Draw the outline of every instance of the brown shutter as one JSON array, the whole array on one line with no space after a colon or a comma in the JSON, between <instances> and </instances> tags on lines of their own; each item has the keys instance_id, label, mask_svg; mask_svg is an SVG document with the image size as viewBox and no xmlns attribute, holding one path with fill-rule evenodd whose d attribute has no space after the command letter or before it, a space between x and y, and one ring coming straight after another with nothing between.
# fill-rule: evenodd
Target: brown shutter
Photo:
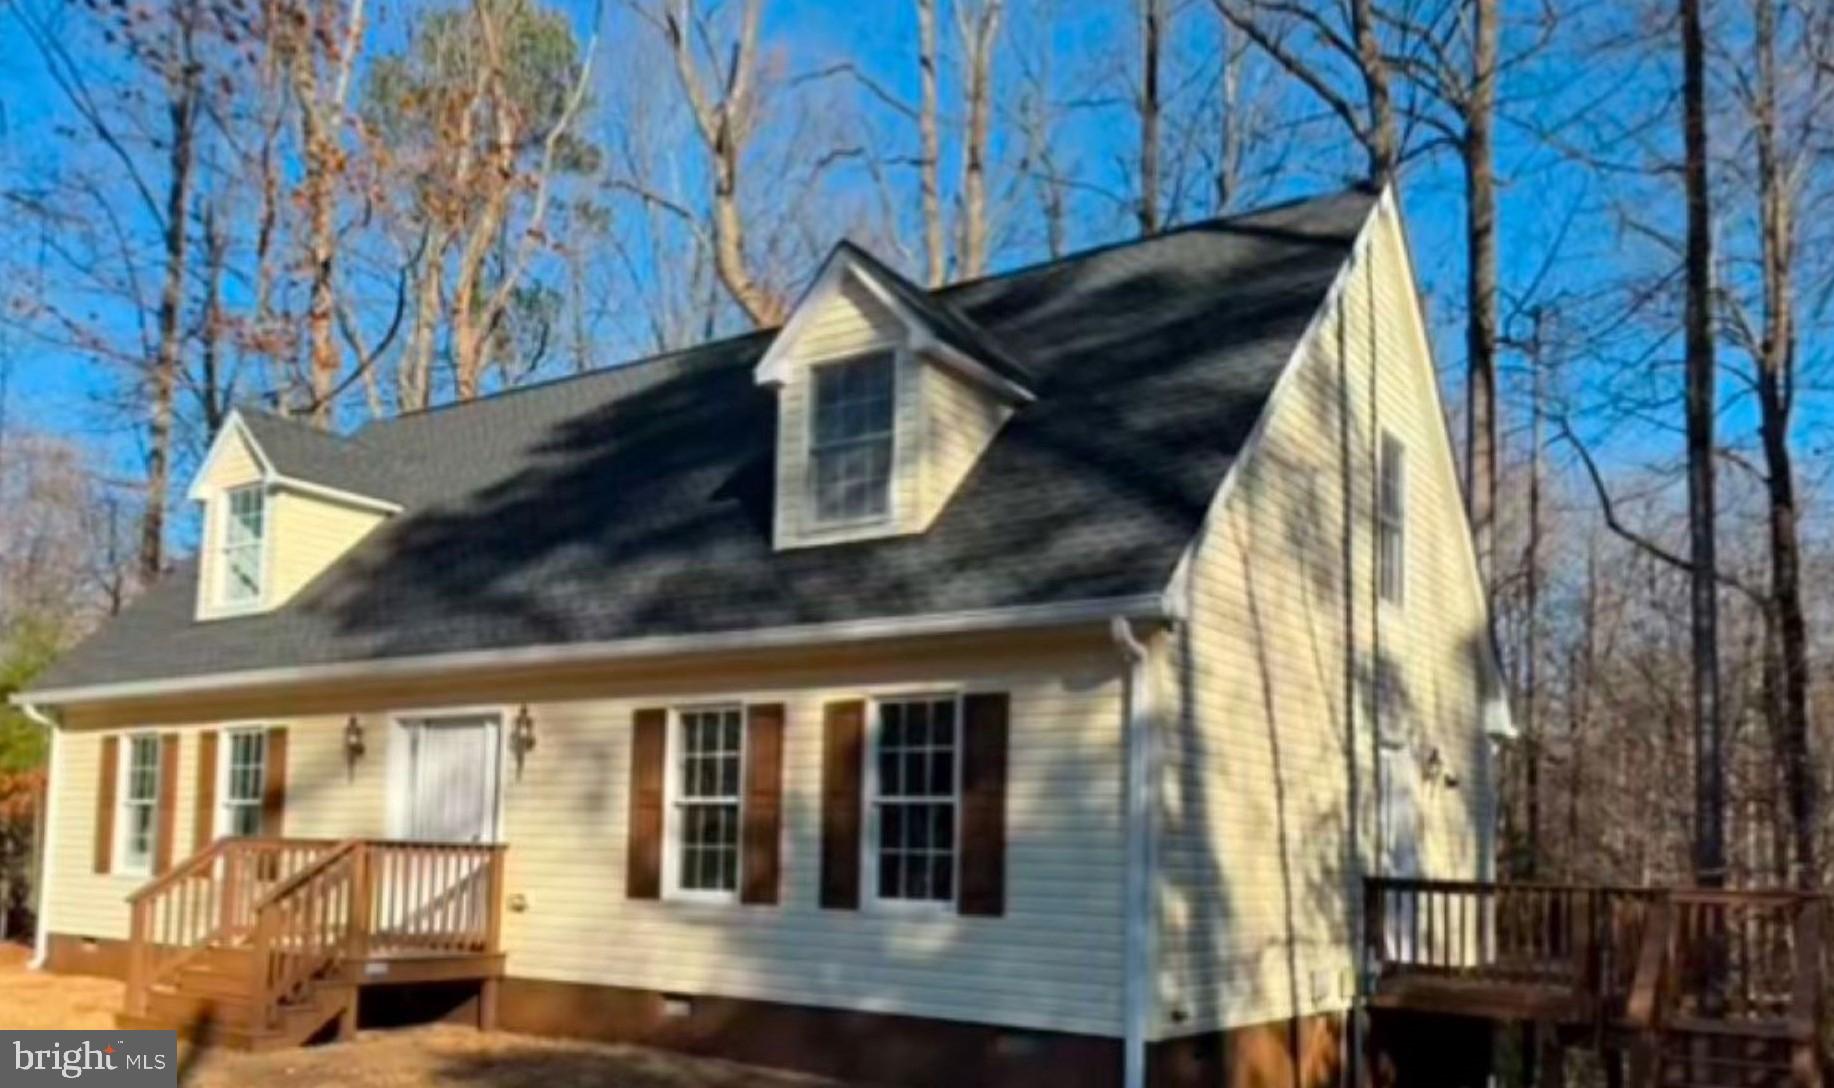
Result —
<instances>
[{"instance_id":1,"label":"brown shutter","mask_svg":"<svg viewBox=\"0 0 1834 1088\"><path fill-rule=\"evenodd\" d=\"M93 861L94 873L107 873L111 871L118 782L119 738L115 736L102 737L98 786Z\"/></svg>"},{"instance_id":2,"label":"brown shutter","mask_svg":"<svg viewBox=\"0 0 1834 1088\"><path fill-rule=\"evenodd\" d=\"M857 701L830 703L825 709L823 762L820 905L825 908L854 909L859 906L862 799L862 766L865 702Z\"/></svg>"},{"instance_id":3,"label":"brown shutter","mask_svg":"<svg viewBox=\"0 0 1834 1088\"><path fill-rule=\"evenodd\" d=\"M262 805L262 836L268 838L284 838L284 819L287 784L287 730L283 727L274 727L267 730Z\"/></svg>"},{"instance_id":4,"label":"brown shutter","mask_svg":"<svg viewBox=\"0 0 1834 1088\"><path fill-rule=\"evenodd\" d=\"M218 752L218 733L214 729L199 733L196 777L193 846L194 851L201 851L209 846L213 838L216 795Z\"/></svg>"},{"instance_id":5,"label":"brown shutter","mask_svg":"<svg viewBox=\"0 0 1834 1088\"><path fill-rule=\"evenodd\" d=\"M153 863L153 874L163 874L171 868L174 850L180 739L177 734L165 734L160 737L158 781L156 808L156 830Z\"/></svg>"},{"instance_id":6,"label":"brown shutter","mask_svg":"<svg viewBox=\"0 0 1834 1088\"><path fill-rule=\"evenodd\" d=\"M967 694L964 701L959 912L965 915L1001 916L1004 904L1005 801L1007 768L1009 697L1006 693Z\"/></svg>"},{"instance_id":7,"label":"brown shutter","mask_svg":"<svg viewBox=\"0 0 1834 1088\"><path fill-rule=\"evenodd\" d=\"M667 712L660 707L635 710L633 717L629 819L627 853L627 897L635 899L659 899L661 886L663 818Z\"/></svg>"},{"instance_id":8,"label":"brown shutter","mask_svg":"<svg viewBox=\"0 0 1834 1088\"><path fill-rule=\"evenodd\" d=\"M746 775L743 818L741 902L749 904L774 904L778 902L782 779L782 742L785 712L781 703L748 707L745 744Z\"/></svg>"}]
</instances>

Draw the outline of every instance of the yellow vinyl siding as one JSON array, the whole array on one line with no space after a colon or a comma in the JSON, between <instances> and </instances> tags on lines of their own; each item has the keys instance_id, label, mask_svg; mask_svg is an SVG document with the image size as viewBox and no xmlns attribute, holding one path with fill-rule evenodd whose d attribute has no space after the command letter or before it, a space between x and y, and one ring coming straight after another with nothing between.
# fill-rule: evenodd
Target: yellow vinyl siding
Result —
<instances>
[{"instance_id":1,"label":"yellow vinyl siding","mask_svg":"<svg viewBox=\"0 0 1834 1088\"><path fill-rule=\"evenodd\" d=\"M233 440L224 444L198 481L199 486L220 489L230 489L261 481L264 473L255 454L238 428L233 434Z\"/></svg>"},{"instance_id":2,"label":"yellow vinyl siding","mask_svg":"<svg viewBox=\"0 0 1834 1088\"><path fill-rule=\"evenodd\" d=\"M267 605L271 608L283 605L384 520L384 514L281 489L271 492L268 509L270 561Z\"/></svg>"},{"instance_id":3,"label":"yellow vinyl siding","mask_svg":"<svg viewBox=\"0 0 1834 1088\"><path fill-rule=\"evenodd\" d=\"M288 834L332 838L385 833L391 714L440 706L529 705L538 742L519 775L512 757L504 760L504 834L509 845L506 893L525 897L527 912L505 914L509 971L516 976L860 1009L1106 1035L1119 1034L1122 916L1120 689L1116 659L1102 631L849 650L754 654L739 662L675 662L548 671L539 676L481 673L372 688L318 689L307 699L288 695L197 702L163 714L271 714L290 725ZM1011 692L1006 916L973 918L818 909L822 706L835 699L966 689ZM624 893L631 715L637 707L722 702L780 702L786 706L781 903L770 908L628 900ZM136 883L88 876L97 730L152 711L123 707L72 714L65 746L77 754L56 772L58 859L49 893L51 927L58 933L119 937L127 927L123 898ZM351 711L363 715L368 752L348 782L341 753L343 722ZM287 721L284 707L310 703L313 716ZM194 783L180 783L181 835Z\"/></svg>"},{"instance_id":4,"label":"yellow vinyl siding","mask_svg":"<svg viewBox=\"0 0 1834 1088\"><path fill-rule=\"evenodd\" d=\"M383 804L385 781L380 759L361 763L347 776L342 754L344 717L200 725L157 725L146 730L180 736L173 849L174 864L192 855L196 821L199 733L208 728L283 725L289 727L285 808L286 835L293 837L340 837L383 834L378 814ZM107 730L68 730L60 737L54 774L57 793L51 883L45 900L46 924L53 932L103 938L126 938L130 926L126 897L146 880L143 876L92 872L101 738L140 731L135 727L112 722ZM227 750L226 742L219 740L219 753Z\"/></svg>"},{"instance_id":5,"label":"yellow vinyl siding","mask_svg":"<svg viewBox=\"0 0 1834 1088\"><path fill-rule=\"evenodd\" d=\"M1168 694L1161 801L1157 1035L1180 1035L1347 1007L1352 990L1359 873L1379 858L1371 701L1377 670L1390 668L1398 681L1401 733L1420 764L1436 748L1459 784L1426 783L1420 801L1422 873L1445 878L1476 878L1492 803L1483 700L1491 684L1484 607L1478 592L1448 442L1397 223L1383 212L1347 279L1339 307L1314 324L1314 336L1263 423L1264 432L1194 547L1181 591L1190 619L1168 639L1160 682ZM1384 428L1407 446L1406 598L1400 606L1376 601L1373 524L1375 451ZM1343 533L1348 490L1350 533Z\"/></svg>"},{"instance_id":6,"label":"yellow vinyl siding","mask_svg":"<svg viewBox=\"0 0 1834 1088\"><path fill-rule=\"evenodd\" d=\"M926 365L923 378L926 461L924 472L923 524L927 526L939 513L960 484L1013 411L984 390L939 365Z\"/></svg>"}]
</instances>

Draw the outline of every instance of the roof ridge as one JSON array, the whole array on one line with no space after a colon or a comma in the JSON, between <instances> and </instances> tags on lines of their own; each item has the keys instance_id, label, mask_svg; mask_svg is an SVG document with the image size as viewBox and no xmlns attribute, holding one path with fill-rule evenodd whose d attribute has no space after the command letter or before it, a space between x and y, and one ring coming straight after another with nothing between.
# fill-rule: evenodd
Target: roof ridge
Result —
<instances>
[{"instance_id":1,"label":"roof ridge","mask_svg":"<svg viewBox=\"0 0 1834 1088\"><path fill-rule=\"evenodd\" d=\"M944 294L1037 272L1123 249L1149 246L1176 236L1214 227L1220 224L1237 222L1303 205L1360 193L1374 198L1378 192L1366 182L1357 182L1340 188L1299 196L1233 213L1185 222L1145 237L1136 236L1099 244L1050 258L928 289L933 294Z\"/></svg>"},{"instance_id":2,"label":"roof ridge","mask_svg":"<svg viewBox=\"0 0 1834 1088\"><path fill-rule=\"evenodd\" d=\"M1355 193L1375 194L1369 184L1361 182L1336 189L1300 196L1226 215L1191 221L1146 237L1130 237L933 288L917 284L860 244L842 236L834 248L848 247L862 254L951 312L977 329L984 327L947 297L965 289L1030 274L1123 249L1149 246L1175 236ZM679 359L719 346L776 334L783 325L771 325L702 341L691 345L616 362L581 373L561 375L490 392L470 400L436 404L368 422L350 434L338 437L352 440L404 420L420 418L556 386ZM266 412L275 418L297 423L290 418Z\"/></svg>"}]
</instances>

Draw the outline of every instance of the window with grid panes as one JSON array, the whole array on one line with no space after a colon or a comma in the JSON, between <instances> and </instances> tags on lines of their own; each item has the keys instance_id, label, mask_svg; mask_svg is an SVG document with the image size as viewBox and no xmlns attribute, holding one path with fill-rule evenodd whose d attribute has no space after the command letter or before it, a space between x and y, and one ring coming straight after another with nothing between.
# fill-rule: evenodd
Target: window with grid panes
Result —
<instances>
[{"instance_id":1,"label":"window with grid panes","mask_svg":"<svg viewBox=\"0 0 1834 1088\"><path fill-rule=\"evenodd\" d=\"M262 830L262 803L264 795L266 772L266 733L250 730L229 732L226 756L223 809L223 834L235 837L251 837L260 835Z\"/></svg>"},{"instance_id":2,"label":"window with grid panes","mask_svg":"<svg viewBox=\"0 0 1834 1088\"><path fill-rule=\"evenodd\" d=\"M850 522L882 517L889 512L894 442L894 404L895 356L888 351L818 366L811 371L813 394L810 476L816 521L820 522Z\"/></svg>"},{"instance_id":3,"label":"window with grid panes","mask_svg":"<svg viewBox=\"0 0 1834 1088\"><path fill-rule=\"evenodd\" d=\"M677 888L686 893L733 893L738 884L743 746L743 712L739 706L686 710L679 713L677 726L675 811Z\"/></svg>"},{"instance_id":4,"label":"window with grid panes","mask_svg":"<svg viewBox=\"0 0 1834 1088\"><path fill-rule=\"evenodd\" d=\"M874 759L875 773L874 791L876 894L880 900L952 903L955 897L956 839L958 792L959 710L956 696L890 699L879 703Z\"/></svg>"},{"instance_id":5,"label":"window with grid panes","mask_svg":"<svg viewBox=\"0 0 1834 1088\"><path fill-rule=\"evenodd\" d=\"M127 756L121 793L122 827L121 863L124 869L131 871L150 870L155 842L159 780L159 738L151 733L127 738Z\"/></svg>"}]
</instances>

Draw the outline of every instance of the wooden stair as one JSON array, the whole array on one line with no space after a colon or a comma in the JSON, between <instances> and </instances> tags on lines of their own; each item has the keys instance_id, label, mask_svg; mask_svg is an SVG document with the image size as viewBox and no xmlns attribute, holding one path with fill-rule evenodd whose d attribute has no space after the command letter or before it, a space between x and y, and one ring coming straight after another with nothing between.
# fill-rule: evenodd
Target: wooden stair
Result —
<instances>
[{"instance_id":1,"label":"wooden stair","mask_svg":"<svg viewBox=\"0 0 1834 1088\"><path fill-rule=\"evenodd\" d=\"M121 1027L170 1029L193 1041L256 1050L293 1046L334 1031L341 1037L354 1029L359 984L376 980L494 978L501 973L502 846L484 844L427 844L369 840L227 839L213 844L136 891L129 899L131 911L126 1007L117 1019Z\"/></svg>"},{"instance_id":2,"label":"wooden stair","mask_svg":"<svg viewBox=\"0 0 1834 1088\"><path fill-rule=\"evenodd\" d=\"M115 1017L120 1028L173 1030L188 1041L239 1050L258 1051L297 1046L323 1034L335 1023L337 1036L345 1038L354 1027L356 987L340 976L318 977L296 995L270 1009L250 990L255 954L250 947L233 947L208 947L166 979L148 988L144 1013L122 1012Z\"/></svg>"}]
</instances>

